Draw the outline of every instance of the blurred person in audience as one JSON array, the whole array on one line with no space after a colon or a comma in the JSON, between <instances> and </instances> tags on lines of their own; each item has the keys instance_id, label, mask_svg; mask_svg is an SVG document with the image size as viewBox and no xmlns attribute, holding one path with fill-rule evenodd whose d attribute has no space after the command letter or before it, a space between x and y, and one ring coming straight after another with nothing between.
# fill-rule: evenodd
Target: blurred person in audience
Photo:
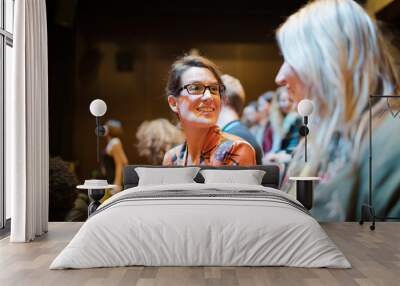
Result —
<instances>
[{"instance_id":1,"label":"blurred person in audience","mask_svg":"<svg viewBox=\"0 0 400 286\"><path fill-rule=\"evenodd\" d=\"M123 168L128 164L128 160L125 153L121 139L123 135L123 131L121 122L115 119L111 119L106 122L105 127L106 131L105 136L107 143L106 147L103 153L102 162L102 174L107 180L110 183L118 186L116 190L117 191L121 190L122 182ZM108 191L103 198L103 200L110 196Z\"/></svg>"},{"instance_id":2,"label":"blurred person in audience","mask_svg":"<svg viewBox=\"0 0 400 286\"><path fill-rule=\"evenodd\" d=\"M172 64L170 71L166 89L166 93L169 106L179 119L185 136L185 143L171 149L164 155L163 165L178 165L182 166L193 165L210 165L214 166L227 165L256 165L254 148L246 141L239 137L221 131L217 125L217 121L221 108L221 102L225 92L225 87L220 76L220 73L213 62L203 57L199 56L184 56Z\"/></svg>"},{"instance_id":3,"label":"blurred person in audience","mask_svg":"<svg viewBox=\"0 0 400 286\"><path fill-rule=\"evenodd\" d=\"M239 80L228 74L223 74L221 78L226 88L225 94L222 98L221 105L221 110L218 119L217 123L221 130L221 131L229 133L238 136L245 140L252 145L256 152L256 161L257 165L261 165L263 153L261 147L257 142L255 138L251 133L247 127L239 120L241 113L242 115L245 99L245 93L244 89Z\"/></svg>"},{"instance_id":4,"label":"blurred person in audience","mask_svg":"<svg viewBox=\"0 0 400 286\"><path fill-rule=\"evenodd\" d=\"M258 112L258 108L257 101L251 101L251 102L247 104L244 108L242 113L241 118L242 123L246 125L249 129L252 134L255 135L253 131L253 127L254 127L258 124L260 117Z\"/></svg>"},{"instance_id":5,"label":"blurred person in audience","mask_svg":"<svg viewBox=\"0 0 400 286\"><path fill-rule=\"evenodd\" d=\"M73 207L68 213L65 220L68 221L80 222L85 221L88 217L88 205L90 204L90 200L87 193L87 190L75 190L77 194L77 196L74 202L74 206Z\"/></svg>"},{"instance_id":6,"label":"blurred person in audience","mask_svg":"<svg viewBox=\"0 0 400 286\"><path fill-rule=\"evenodd\" d=\"M270 112L275 93L272 91L268 91L259 96L257 102L257 106L260 119L256 129L255 127L256 138L259 143L262 147L264 153L269 152L272 146L272 131L270 119Z\"/></svg>"},{"instance_id":7,"label":"blurred person in audience","mask_svg":"<svg viewBox=\"0 0 400 286\"><path fill-rule=\"evenodd\" d=\"M296 104L290 97L287 89L285 86L278 88L275 94L276 98L273 102L270 108L270 118L264 132L264 137L263 146L265 154L262 160L265 164L269 162L288 163L291 159L291 154L300 141L300 137L299 130L302 124L302 120L299 114L295 110Z\"/></svg>"},{"instance_id":8,"label":"blurred person in audience","mask_svg":"<svg viewBox=\"0 0 400 286\"><path fill-rule=\"evenodd\" d=\"M288 87L289 95L297 102L304 98L311 99L315 107L309 123L310 133L308 137L308 162L304 163L304 146L298 145L286 176L319 176L321 181L314 190L315 199L312 214L321 221L338 220L359 220L361 215L361 206L368 201L369 161L368 127L369 123L369 95L392 95L399 94L399 76L384 39L374 20L353 0L326 0L311 2L289 17L277 31L277 40L285 60L276 77L277 84ZM398 165L400 158L400 125L387 111L383 116L381 111L387 108L387 100L378 100L372 105L374 154L372 163L373 185L372 198L377 216L400 217L400 169ZM283 189L292 193L295 188L288 180Z\"/></svg>"},{"instance_id":9,"label":"blurred person in audience","mask_svg":"<svg viewBox=\"0 0 400 286\"><path fill-rule=\"evenodd\" d=\"M146 157L149 162L153 165L161 165L166 152L177 145L184 143L184 134L179 128L175 126L165 118L160 118L149 121L145 121L140 124L136 133L136 137L138 142L136 146L138 151L139 155Z\"/></svg>"},{"instance_id":10,"label":"blurred person in audience","mask_svg":"<svg viewBox=\"0 0 400 286\"><path fill-rule=\"evenodd\" d=\"M69 212L74 208L74 204L77 197L77 192L75 188L79 184L76 174L70 170L68 163L59 157L50 158L49 165L49 221L65 221L67 217Z\"/></svg>"}]
</instances>

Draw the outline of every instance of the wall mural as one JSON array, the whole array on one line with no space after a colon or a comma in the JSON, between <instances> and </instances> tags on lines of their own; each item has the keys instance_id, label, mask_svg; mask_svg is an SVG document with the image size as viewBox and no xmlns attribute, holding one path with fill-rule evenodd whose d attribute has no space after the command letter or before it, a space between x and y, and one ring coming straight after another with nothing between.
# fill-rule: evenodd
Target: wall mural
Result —
<instances>
[{"instance_id":1,"label":"wall mural","mask_svg":"<svg viewBox=\"0 0 400 286\"><path fill-rule=\"evenodd\" d=\"M178 37L166 40L163 32L137 18L134 23L141 26L133 37L127 37L129 27L119 30L110 28L98 33L98 28L87 22L77 33L73 54L74 61L64 63L72 73L57 75L50 86L53 108L50 138L52 161L50 187L50 217L55 220L86 220L89 200L86 190L76 191L75 181L84 185L84 181L92 179L105 180L116 188L107 189L100 203L123 190L123 168L128 165L177 166L250 166L274 164L279 167L280 190L294 197L299 196L298 192L300 184L313 186L311 214L320 221L357 221L362 219L363 209L368 215L369 209L362 206L369 201L369 114L368 97L372 91L397 93L394 68L380 67L377 79L370 80L376 73L367 74L366 70L382 60L373 59L378 52L370 51L357 41L345 40L344 46L354 42L354 51L364 51L359 65L346 65L340 60L351 56L331 52L328 45L317 45L304 36L309 33L294 33L296 21L288 21L277 30L276 37L263 42L255 28L248 36L234 41L227 35L225 40L218 37L222 34L215 30L207 37L203 35L204 26L188 23L188 31L198 31L186 43ZM400 217L400 175L396 164L400 156L398 145L400 141L400 105L395 98L374 101L372 108L372 140L373 158L372 199L377 217ZM89 112L89 104L96 98L106 101L108 111L100 119L105 131L97 147L94 118ZM313 109L307 116L298 110L298 104L306 98L312 102ZM56 60L50 62L50 70L60 73ZM286 38L296 39L301 45L290 45ZM65 89L53 87L61 85L64 78L68 79ZM61 110L61 101L74 108ZM61 185L58 176L70 184ZM305 59L298 59L299 49ZM380 42L374 46L383 50ZM321 54L309 51L321 50ZM155 38L146 38L149 33Z\"/></svg>"}]
</instances>

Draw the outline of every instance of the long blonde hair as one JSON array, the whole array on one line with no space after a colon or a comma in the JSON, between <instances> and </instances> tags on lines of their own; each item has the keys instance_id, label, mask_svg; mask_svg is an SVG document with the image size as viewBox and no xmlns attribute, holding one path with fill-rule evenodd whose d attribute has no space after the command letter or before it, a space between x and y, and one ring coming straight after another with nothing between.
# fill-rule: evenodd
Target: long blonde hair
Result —
<instances>
[{"instance_id":1,"label":"long blonde hair","mask_svg":"<svg viewBox=\"0 0 400 286\"><path fill-rule=\"evenodd\" d=\"M394 63L381 34L375 23L362 8L353 0L320 0L309 3L287 19L277 32L277 39L286 62L292 67L303 82L308 88L308 98L313 100L315 108L311 123L318 124L317 128L313 129L310 140L311 158L310 166L314 173L320 164L327 164L330 145L339 131L347 146L350 154L354 150L358 151L366 130L360 130L360 125L365 125L368 108L369 95L376 94L394 94L397 90L399 80L395 70ZM302 148L297 148L297 158L304 152ZM382 101L374 108L377 109L379 105L384 106Z\"/></svg>"},{"instance_id":2,"label":"long blonde hair","mask_svg":"<svg viewBox=\"0 0 400 286\"><path fill-rule=\"evenodd\" d=\"M165 152L170 149L176 145L183 143L185 138L181 130L164 118L160 118L149 121L145 121L140 124L136 133L136 137L138 142L136 145L139 155L146 157L151 164L161 165Z\"/></svg>"}]
</instances>

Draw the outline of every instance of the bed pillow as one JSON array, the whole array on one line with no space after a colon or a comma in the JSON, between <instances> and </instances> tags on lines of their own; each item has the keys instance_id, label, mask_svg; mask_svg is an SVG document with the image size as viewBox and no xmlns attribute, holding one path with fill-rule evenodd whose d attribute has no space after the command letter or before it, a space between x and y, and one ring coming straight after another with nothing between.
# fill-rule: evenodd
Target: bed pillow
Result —
<instances>
[{"instance_id":1,"label":"bed pillow","mask_svg":"<svg viewBox=\"0 0 400 286\"><path fill-rule=\"evenodd\" d=\"M201 168L197 167L193 167L171 168L156 168L136 167L135 170L139 177L138 186L155 185L175 184L192 183L196 183L194 179Z\"/></svg>"},{"instance_id":2,"label":"bed pillow","mask_svg":"<svg viewBox=\"0 0 400 286\"><path fill-rule=\"evenodd\" d=\"M262 185L262 180L266 172L262 170L256 170L252 169L248 170L225 170L208 169L199 171L204 178L205 183L230 183L241 184L258 185Z\"/></svg>"}]
</instances>

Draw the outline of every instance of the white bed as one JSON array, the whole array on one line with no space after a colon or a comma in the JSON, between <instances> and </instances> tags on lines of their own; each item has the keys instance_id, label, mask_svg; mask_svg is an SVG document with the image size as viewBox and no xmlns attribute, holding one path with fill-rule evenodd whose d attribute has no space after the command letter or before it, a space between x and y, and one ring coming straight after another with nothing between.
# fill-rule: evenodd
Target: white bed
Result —
<instances>
[{"instance_id":1,"label":"white bed","mask_svg":"<svg viewBox=\"0 0 400 286\"><path fill-rule=\"evenodd\" d=\"M184 184L141 186L128 189L110 198L87 221L68 245L51 264L50 269L107 267L135 265L156 266L277 266L351 268L350 263L323 230L316 220L298 202L279 190L262 186L239 184L208 184L188 183Z\"/></svg>"}]
</instances>

